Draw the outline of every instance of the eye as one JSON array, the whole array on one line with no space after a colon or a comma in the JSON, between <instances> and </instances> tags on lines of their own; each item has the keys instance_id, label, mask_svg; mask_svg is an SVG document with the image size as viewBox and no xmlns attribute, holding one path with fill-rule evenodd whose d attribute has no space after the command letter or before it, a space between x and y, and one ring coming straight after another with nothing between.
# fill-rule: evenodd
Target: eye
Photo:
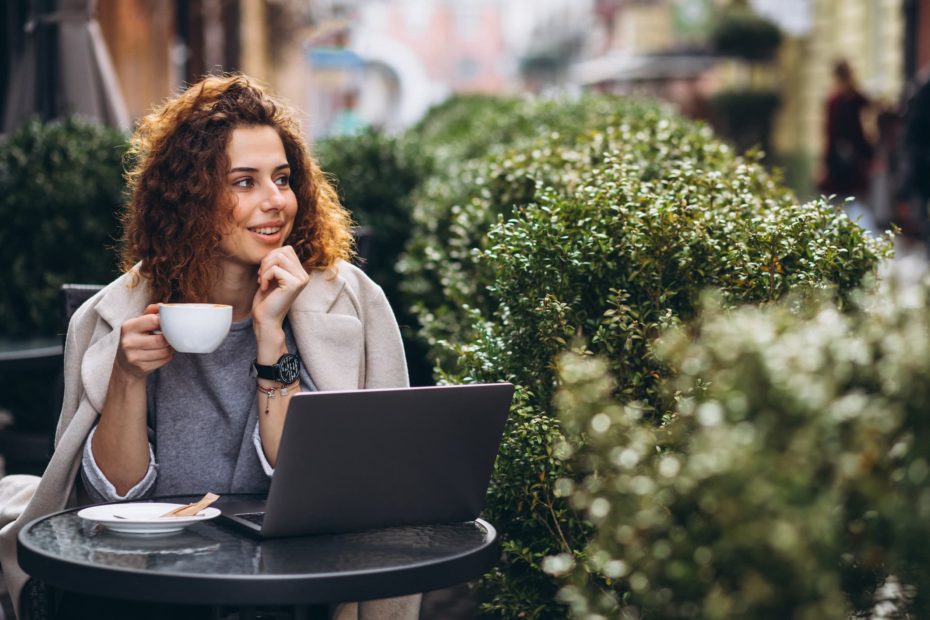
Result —
<instances>
[{"instance_id":1,"label":"eye","mask_svg":"<svg viewBox=\"0 0 930 620\"><path fill-rule=\"evenodd\" d=\"M280 187L288 187L290 183L289 184L289 179L290 179L289 175L283 175L276 178L275 183Z\"/></svg>"},{"instance_id":2,"label":"eye","mask_svg":"<svg viewBox=\"0 0 930 620\"><path fill-rule=\"evenodd\" d=\"M253 180L249 177L244 177L234 182L233 185L234 187L245 188L251 188L253 185Z\"/></svg>"}]
</instances>

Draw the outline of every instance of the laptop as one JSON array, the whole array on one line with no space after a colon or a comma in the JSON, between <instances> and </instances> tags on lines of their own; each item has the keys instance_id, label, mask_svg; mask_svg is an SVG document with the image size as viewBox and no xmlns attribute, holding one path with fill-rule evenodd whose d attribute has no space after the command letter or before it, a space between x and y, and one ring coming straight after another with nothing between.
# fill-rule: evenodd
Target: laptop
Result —
<instances>
[{"instance_id":1,"label":"laptop","mask_svg":"<svg viewBox=\"0 0 930 620\"><path fill-rule=\"evenodd\" d=\"M471 521L481 512L514 391L512 383L496 383L388 389L300 393L291 398L276 465L267 499L222 498L218 504L225 522L263 538L345 532L387 527Z\"/></svg>"}]
</instances>

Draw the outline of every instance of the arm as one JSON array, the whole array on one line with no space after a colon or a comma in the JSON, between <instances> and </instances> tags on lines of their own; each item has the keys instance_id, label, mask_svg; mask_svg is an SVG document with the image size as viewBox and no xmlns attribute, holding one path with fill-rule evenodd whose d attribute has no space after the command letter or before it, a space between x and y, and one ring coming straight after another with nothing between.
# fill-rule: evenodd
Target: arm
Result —
<instances>
[{"instance_id":1,"label":"arm","mask_svg":"<svg viewBox=\"0 0 930 620\"><path fill-rule=\"evenodd\" d=\"M125 322L121 328L120 341L108 386L107 395L99 423L94 434L91 447L94 460L102 473L113 485L119 495L124 495L146 476L150 462L146 420L146 376L171 360L173 352L163 335L152 333L159 328L158 305L152 304L146 308L145 314Z\"/></svg>"},{"instance_id":2,"label":"arm","mask_svg":"<svg viewBox=\"0 0 930 620\"><path fill-rule=\"evenodd\" d=\"M259 267L259 288L253 301L252 314L257 347L257 362L262 365L273 365L287 351L283 326L285 317L293 301L310 280L292 247L285 246L269 252ZM289 401L293 395L299 391L299 383L285 387L265 379L257 379L259 391L257 396L259 416L258 425L263 451L270 466L275 467ZM273 397L268 397L268 390L274 390Z\"/></svg>"},{"instance_id":3,"label":"arm","mask_svg":"<svg viewBox=\"0 0 930 620\"><path fill-rule=\"evenodd\" d=\"M272 468L276 466L277 453L286 417L288 404L293 394L299 391L299 383L284 390L274 381L258 378L258 409L259 415L258 428L265 457ZM262 330L256 326L257 354L257 363L264 365L272 365L287 351L282 325L275 329L269 328Z\"/></svg>"},{"instance_id":4,"label":"arm","mask_svg":"<svg viewBox=\"0 0 930 620\"><path fill-rule=\"evenodd\" d=\"M148 457L149 465L144 477L124 494L120 494L115 487L100 469L95 460L92 452L93 438L96 432L96 426L90 433L85 443L81 459L81 478L85 490L92 500L98 502L114 502L144 497L154 485L156 477L155 460L151 444L149 442Z\"/></svg>"}]
</instances>

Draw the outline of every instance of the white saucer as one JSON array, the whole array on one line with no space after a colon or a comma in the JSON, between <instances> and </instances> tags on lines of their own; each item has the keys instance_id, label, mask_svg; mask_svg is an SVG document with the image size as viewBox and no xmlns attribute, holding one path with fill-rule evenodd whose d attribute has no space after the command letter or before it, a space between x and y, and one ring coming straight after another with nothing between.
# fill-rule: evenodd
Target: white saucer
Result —
<instances>
[{"instance_id":1,"label":"white saucer","mask_svg":"<svg viewBox=\"0 0 930 620\"><path fill-rule=\"evenodd\" d=\"M194 516L184 517L160 517L165 513L183 504L165 503L139 502L137 503L122 503L93 506L80 510L76 515L85 520L98 523L115 532L133 534L163 534L177 532L195 523L212 519L220 515L222 511L213 507L207 507Z\"/></svg>"}]
</instances>

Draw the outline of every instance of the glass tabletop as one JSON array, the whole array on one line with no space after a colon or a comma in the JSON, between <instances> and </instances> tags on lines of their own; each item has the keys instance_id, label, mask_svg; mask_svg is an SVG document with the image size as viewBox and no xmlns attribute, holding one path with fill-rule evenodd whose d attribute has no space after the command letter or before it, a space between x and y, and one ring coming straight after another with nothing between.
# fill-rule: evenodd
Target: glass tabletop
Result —
<instances>
[{"instance_id":1,"label":"glass tabletop","mask_svg":"<svg viewBox=\"0 0 930 620\"><path fill-rule=\"evenodd\" d=\"M19 557L25 572L54 585L98 595L123 596L128 586L140 594L132 598L178 602L230 602L242 604L299 603L377 598L424 591L474 579L492 566L497 557L495 529L485 521L395 528L352 533L259 540L213 521L195 524L175 534L148 536L119 534L78 518L75 509L36 520L19 534Z\"/></svg>"},{"instance_id":2,"label":"glass tabletop","mask_svg":"<svg viewBox=\"0 0 930 620\"><path fill-rule=\"evenodd\" d=\"M123 568L172 573L247 575L276 575L351 572L387 569L444 558L484 544L488 538L488 530L479 522L399 528L354 533L261 540L244 535L215 523L196 524L180 532L164 535L138 535L113 533L98 524L88 524L70 511L44 520L29 528L22 539L35 550L69 562L94 564L103 567Z\"/></svg>"}]
</instances>

